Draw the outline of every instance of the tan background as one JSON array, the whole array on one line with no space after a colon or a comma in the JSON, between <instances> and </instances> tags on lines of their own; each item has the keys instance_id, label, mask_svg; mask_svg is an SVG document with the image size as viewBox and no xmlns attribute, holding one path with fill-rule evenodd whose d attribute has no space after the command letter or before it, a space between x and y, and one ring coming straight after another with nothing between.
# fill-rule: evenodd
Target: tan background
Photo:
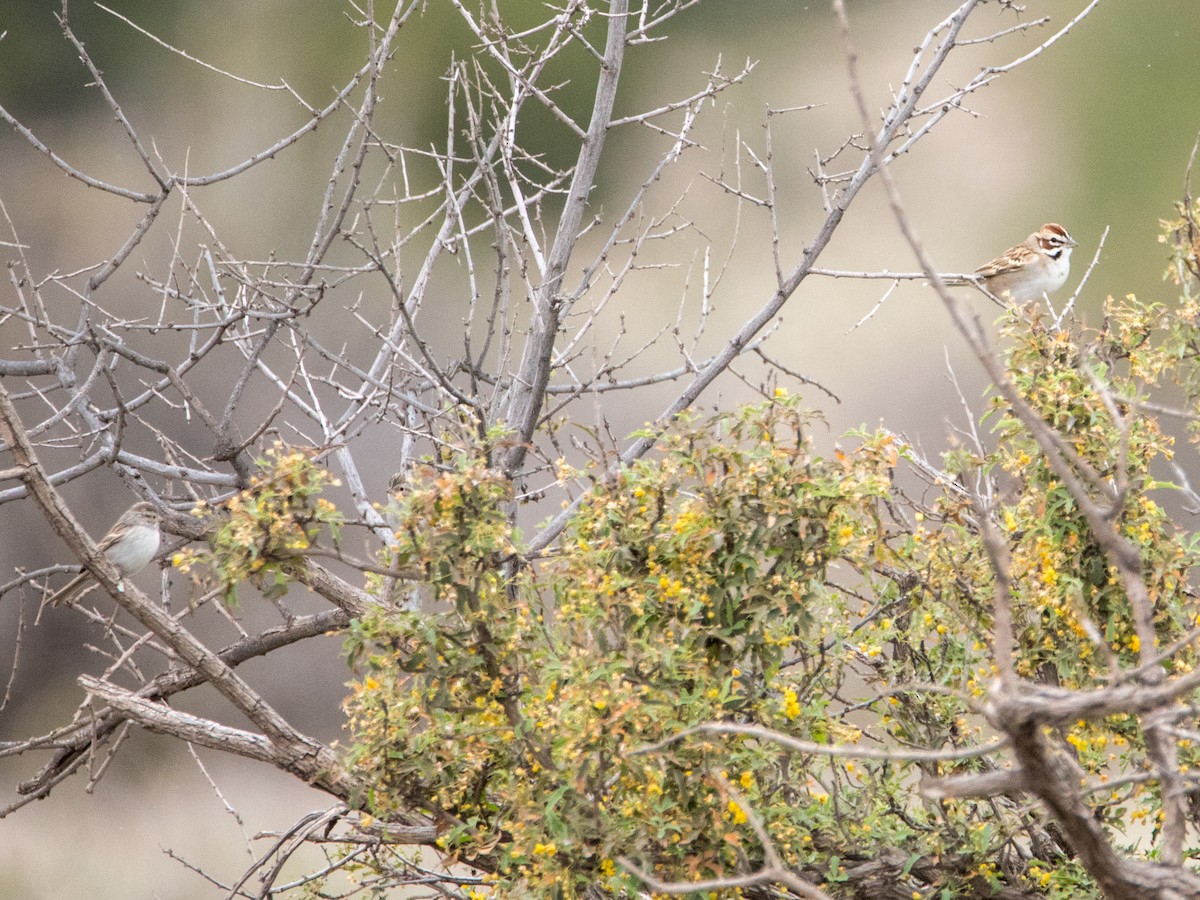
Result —
<instances>
[{"instance_id":1,"label":"tan background","mask_svg":"<svg viewBox=\"0 0 1200 900\"><path fill-rule=\"evenodd\" d=\"M1182 192L1183 171L1200 123L1195 47L1200 36L1200 6L1191 0L1103 4L1063 42L970 100L977 117L954 115L894 168L916 226L943 269L964 272L996 255L1048 219L1060 221L1079 239L1072 289L1106 226L1112 226L1104 257L1080 303L1093 322L1106 294L1170 298L1156 226ZM167 848L229 883L252 861L241 834L283 828L328 800L273 772L201 751L200 758L245 825L228 814L184 749L162 738L136 734L91 796L78 777L0 824L0 897L29 898L207 897L221 894L165 855ZM707 150L668 178L664 197L682 189L697 169L715 173L734 127L760 148L762 110L816 102L820 108L773 122L786 260L794 262L823 213L806 172L817 148L827 153L857 127L832 14L824 1L716 0L678 19L669 43L631 51L617 113L653 107L696 90L720 53L728 71L749 57L762 61L745 87L720 98L704 133ZM933 295L918 285L902 286L870 322L849 332L883 292L880 286L811 278L790 302L771 350L788 364L838 393L840 405L805 390L829 420L819 439L828 445L849 428L883 422L938 452L958 403L945 375L947 356L974 402L985 388ZM177 59L92 6L71 6L72 20L136 124L176 170L206 171L232 164L298 124L295 105L236 85ZM263 82L283 77L314 101L323 100L359 63L363 42L337 2L119 3L112 7L206 61ZM48 3L5 0L0 15L0 102L75 166L125 184L143 178L116 127L58 32ZM73 183L8 130L0 134L0 196L38 268L66 270L107 257L125 237L139 210ZM340 131L323 125L321 132L245 179L201 195L205 210L246 254L300 255ZM80 700L74 676L100 665L79 648L94 637L69 613L59 612L26 629L7 707L0 714L0 742L60 724ZM296 725L329 742L338 738L345 669L334 637L243 670ZM386 87L384 119L415 142L440 138L445 105L439 76L456 44L441 9L414 24L394 65L406 74ZM954 6L942 0L861 0L849 4L872 108L882 108L927 27ZM914 269L876 185L856 203L821 263L825 267ZM735 264L710 326L710 347L768 298L773 282L762 221L746 219ZM66 560L27 501L0 506L0 573ZM620 208L661 143L640 132L613 138L596 198L609 212ZM130 500L113 475L99 471L67 491L86 525L99 536ZM638 280L622 304L649 321L671 320L680 289L678 272ZM974 65L1006 62L1046 36L1043 28L982 50L933 89L939 95L974 74ZM110 291L128 290L128 304L152 302L130 276L170 251L161 237L143 246ZM10 669L19 608L0 602L0 681ZM1077 0L1028 0L1025 21L1047 13L1055 29L1085 5ZM0 760L0 783L6 790L40 766L41 759ZM710 238L732 219L708 188ZM1016 22L990 3L977 16L978 29ZM628 430L657 410L625 408L614 425ZM199 692L180 705L208 714L224 708ZM730 383L709 405L748 396ZM245 608L247 627L270 620L261 610ZM0 326L5 354L21 336ZM373 475L381 490L388 474L382 464Z\"/></svg>"}]
</instances>

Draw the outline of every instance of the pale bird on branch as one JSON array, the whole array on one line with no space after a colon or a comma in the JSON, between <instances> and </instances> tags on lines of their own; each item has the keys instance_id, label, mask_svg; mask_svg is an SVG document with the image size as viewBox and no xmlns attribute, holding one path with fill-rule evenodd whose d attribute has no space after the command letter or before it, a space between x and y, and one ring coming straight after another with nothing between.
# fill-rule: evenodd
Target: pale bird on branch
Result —
<instances>
[{"instance_id":1,"label":"pale bird on branch","mask_svg":"<svg viewBox=\"0 0 1200 900\"><path fill-rule=\"evenodd\" d=\"M158 551L161 541L159 525L160 513L154 505L148 502L138 502L129 508L117 521L97 545L122 576L132 575L148 565ZM48 603L53 606L59 605L71 597L87 583L95 580L90 572L84 571L48 599Z\"/></svg>"},{"instance_id":2,"label":"pale bird on branch","mask_svg":"<svg viewBox=\"0 0 1200 900\"><path fill-rule=\"evenodd\" d=\"M1016 305L1039 299L1061 288L1065 283L1069 274L1071 251L1078 244L1060 224L1047 223L1021 243L1013 247L997 258L975 270L971 278L950 279L947 283L953 285L973 284L982 288L994 298Z\"/></svg>"}]
</instances>

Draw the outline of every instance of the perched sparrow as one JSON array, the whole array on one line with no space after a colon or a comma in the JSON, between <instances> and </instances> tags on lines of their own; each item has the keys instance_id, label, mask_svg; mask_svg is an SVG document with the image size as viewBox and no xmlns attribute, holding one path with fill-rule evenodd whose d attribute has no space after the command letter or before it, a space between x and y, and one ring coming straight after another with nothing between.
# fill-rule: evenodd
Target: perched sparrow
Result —
<instances>
[{"instance_id":1,"label":"perched sparrow","mask_svg":"<svg viewBox=\"0 0 1200 900\"><path fill-rule=\"evenodd\" d=\"M152 560L160 547L159 512L153 504L139 501L129 508L117 521L99 543L98 547L123 576L138 572ZM93 578L86 570L77 576L49 599L50 605L57 606L66 600L82 585Z\"/></svg>"},{"instance_id":2,"label":"perched sparrow","mask_svg":"<svg viewBox=\"0 0 1200 900\"><path fill-rule=\"evenodd\" d=\"M1060 224L1047 223L1021 243L1015 246L998 258L975 270L973 280L962 279L950 282L954 284L973 283L987 291L992 297L1020 305L1062 288L1068 276L1070 254L1077 243Z\"/></svg>"},{"instance_id":3,"label":"perched sparrow","mask_svg":"<svg viewBox=\"0 0 1200 900\"><path fill-rule=\"evenodd\" d=\"M397 472L388 482L388 527L395 532L400 526L401 520L395 505L404 499L404 493L408 492L408 480L413 474L404 469L404 472Z\"/></svg>"}]
</instances>

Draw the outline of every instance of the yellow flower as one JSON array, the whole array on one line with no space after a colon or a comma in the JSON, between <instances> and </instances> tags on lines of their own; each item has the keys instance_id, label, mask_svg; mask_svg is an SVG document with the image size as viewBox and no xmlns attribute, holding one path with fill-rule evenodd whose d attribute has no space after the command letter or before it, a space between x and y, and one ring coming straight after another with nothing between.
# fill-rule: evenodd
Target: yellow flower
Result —
<instances>
[{"instance_id":1,"label":"yellow flower","mask_svg":"<svg viewBox=\"0 0 1200 900\"><path fill-rule=\"evenodd\" d=\"M784 715L789 720L793 720L799 715L801 711L796 692L789 687L784 693Z\"/></svg>"}]
</instances>

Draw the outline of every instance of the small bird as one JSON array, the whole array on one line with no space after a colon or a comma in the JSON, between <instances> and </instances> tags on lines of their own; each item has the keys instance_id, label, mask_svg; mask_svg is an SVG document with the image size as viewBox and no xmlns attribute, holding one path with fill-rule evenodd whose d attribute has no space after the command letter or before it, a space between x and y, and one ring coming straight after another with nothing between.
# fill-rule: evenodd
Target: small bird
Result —
<instances>
[{"instance_id":1,"label":"small bird","mask_svg":"<svg viewBox=\"0 0 1200 900\"><path fill-rule=\"evenodd\" d=\"M123 576L134 574L146 566L158 551L161 539L159 527L160 513L152 503L142 501L134 504L122 515L97 545ZM94 578L89 572L83 571L47 601L53 606L58 606L69 598L79 587Z\"/></svg>"},{"instance_id":2,"label":"small bird","mask_svg":"<svg viewBox=\"0 0 1200 900\"><path fill-rule=\"evenodd\" d=\"M1038 299L1062 287L1068 277L1070 254L1077 243L1061 225L1048 222L1021 243L1015 246L996 259L976 269L972 279L958 279L947 282L954 285L971 284L981 287L994 298L1007 301L1015 305Z\"/></svg>"},{"instance_id":3,"label":"small bird","mask_svg":"<svg viewBox=\"0 0 1200 900\"><path fill-rule=\"evenodd\" d=\"M403 494L407 489L407 484L411 477L411 473L406 470L401 470L393 474L389 479L388 490L389 495Z\"/></svg>"},{"instance_id":4,"label":"small bird","mask_svg":"<svg viewBox=\"0 0 1200 900\"><path fill-rule=\"evenodd\" d=\"M411 471L403 470L393 474L389 481L388 490L389 502L386 513L386 519L389 527L394 533L400 527L401 521L397 508L397 504L402 501L407 491L407 484L411 476Z\"/></svg>"}]
</instances>

